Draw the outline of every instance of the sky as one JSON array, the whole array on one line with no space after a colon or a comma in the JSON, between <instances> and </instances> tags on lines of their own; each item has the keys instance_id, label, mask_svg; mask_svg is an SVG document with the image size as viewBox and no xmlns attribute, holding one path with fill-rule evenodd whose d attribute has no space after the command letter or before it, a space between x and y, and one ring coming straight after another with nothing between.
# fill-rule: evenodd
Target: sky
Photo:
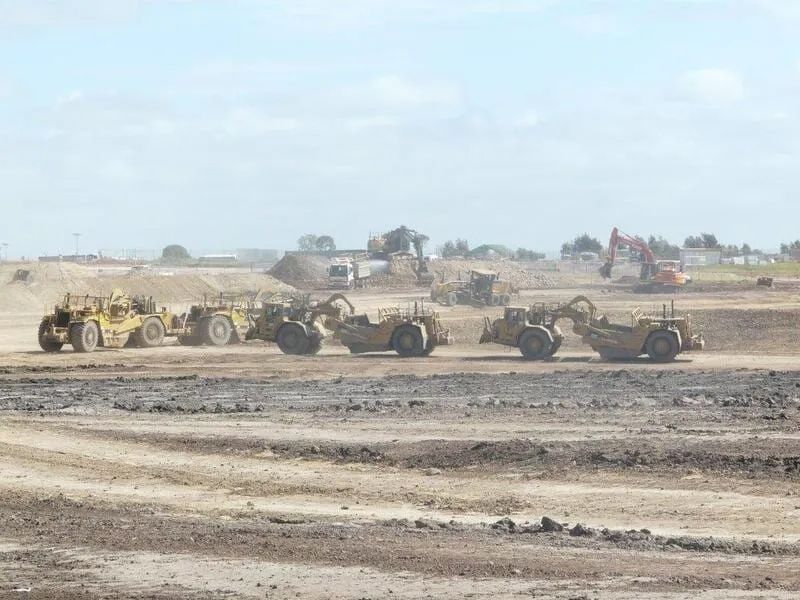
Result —
<instances>
[{"instance_id":1,"label":"sky","mask_svg":"<svg viewBox=\"0 0 800 600\"><path fill-rule=\"evenodd\" d=\"M606 241L613 225L632 235L659 234L678 244L689 234L711 231L723 242L771 249L800 235L800 0L35 0L0 0L0 236L12 257L71 252L78 231L82 250L157 249L174 242L200 252L250 247L292 249L303 233L332 234L340 248L365 247L367 235L404 224L430 236L429 252L447 239L466 238L471 244L498 243L550 252L583 231Z\"/></svg>"}]
</instances>

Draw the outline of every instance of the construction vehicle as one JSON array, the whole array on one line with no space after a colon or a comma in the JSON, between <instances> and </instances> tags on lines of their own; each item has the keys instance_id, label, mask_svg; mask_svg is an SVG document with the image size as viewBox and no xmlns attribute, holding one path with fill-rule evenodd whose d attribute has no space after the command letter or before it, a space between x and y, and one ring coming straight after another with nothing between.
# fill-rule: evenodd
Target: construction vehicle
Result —
<instances>
[{"instance_id":1,"label":"construction vehicle","mask_svg":"<svg viewBox=\"0 0 800 600\"><path fill-rule=\"evenodd\" d=\"M371 273L371 265L368 255L365 253L354 256L342 256L332 258L328 270L328 281L331 288L349 289L366 287Z\"/></svg>"},{"instance_id":2,"label":"construction vehicle","mask_svg":"<svg viewBox=\"0 0 800 600\"><path fill-rule=\"evenodd\" d=\"M611 233L606 263L600 268L600 273L603 278L610 279L620 246L626 246L640 254L642 263L640 274L640 283L636 286L635 291L643 292L676 291L682 288L691 281L691 277L683 271L680 261L670 260L657 260L651 249L643 240L624 234L614 227Z\"/></svg>"},{"instance_id":3,"label":"construction vehicle","mask_svg":"<svg viewBox=\"0 0 800 600\"><path fill-rule=\"evenodd\" d=\"M158 309L152 297L136 296L132 298L121 290L115 288L108 297L76 294L66 294L62 302L56 305L52 313L43 317L38 330L39 345L45 352L56 352L61 350L65 344L71 344L75 352L93 352L97 347L120 348L129 345L144 347L160 346L175 317L164 308Z\"/></svg>"},{"instance_id":4,"label":"construction vehicle","mask_svg":"<svg viewBox=\"0 0 800 600\"><path fill-rule=\"evenodd\" d=\"M373 258L388 259L392 256L407 253L413 248L416 260L416 273L419 280L430 283L430 277L428 273L428 267L424 255L424 245L429 240L428 236L402 225L398 228L383 234L371 234L368 243L368 255Z\"/></svg>"},{"instance_id":5,"label":"construction vehicle","mask_svg":"<svg viewBox=\"0 0 800 600\"><path fill-rule=\"evenodd\" d=\"M395 351L401 358L429 356L438 345L453 345L453 338L440 322L438 313L426 309L422 303L415 302L412 309L402 310L398 307L379 309L377 322L372 323L366 314L346 316L343 320L330 320L328 326L334 328L334 338L339 340L352 353Z\"/></svg>"},{"instance_id":6,"label":"construction vehicle","mask_svg":"<svg viewBox=\"0 0 800 600\"><path fill-rule=\"evenodd\" d=\"M431 299L444 305L451 306L458 304L505 306L510 305L512 298L512 294L516 294L517 290L508 282L500 279L499 273L487 270L473 269L469 274L469 279L465 280L460 277L456 280L446 282L442 273L442 281L434 282L431 289Z\"/></svg>"},{"instance_id":7,"label":"construction vehicle","mask_svg":"<svg viewBox=\"0 0 800 600\"><path fill-rule=\"evenodd\" d=\"M645 315L638 307L631 312L631 326L610 323L606 315L598 315L596 306L585 296L577 296L566 304L548 305L540 303L527 308L506 307L503 317L491 322L487 316L480 343L495 343L519 348L523 356L528 359L541 360L553 356L561 345L564 337L556 322L564 318L573 322L573 332L581 337L582 342L590 346L604 359L630 359L646 354L655 362L670 362L680 353L704 348L703 334L693 335L690 315L675 316L673 303L669 312L664 304L661 316Z\"/></svg>"},{"instance_id":8,"label":"construction vehicle","mask_svg":"<svg viewBox=\"0 0 800 600\"><path fill-rule=\"evenodd\" d=\"M275 342L283 353L295 355L317 354L321 348L325 333L325 327L333 329L346 320L347 316L354 314L354 307L344 295L337 293L323 302L311 302L309 298L280 300L275 298L263 303L260 308L252 307L249 312L250 326L245 336L246 340L257 339L270 342ZM336 303L341 302L347 306L347 311Z\"/></svg>"},{"instance_id":9,"label":"construction vehicle","mask_svg":"<svg viewBox=\"0 0 800 600\"><path fill-rule=\"evenodd\" d=\"M166 334L176 336L180 344L186 346L195 346L202 345L223 346L228 344L237 343L243 339L250 327L250 321L248 316L250 302L246 297L240 294L221 294L213 300L204 297L202 304L192 305L187 312L175 317Z\"/></svg>"}]
</instances>

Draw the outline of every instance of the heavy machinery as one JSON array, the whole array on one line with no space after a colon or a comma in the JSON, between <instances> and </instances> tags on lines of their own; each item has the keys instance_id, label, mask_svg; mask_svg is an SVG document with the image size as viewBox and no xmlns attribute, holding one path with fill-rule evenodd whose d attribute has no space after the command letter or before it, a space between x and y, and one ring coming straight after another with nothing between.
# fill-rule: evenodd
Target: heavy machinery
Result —
<instances>
[{"instance_id":1,"label":"heavy machinery","mask_svg":"<svg viewBox=\"0 0 800 600\"><path fill-rule=\"evenodd\" d=\"M459 279L452 281L445 281L443 277L440 281L433 283L431 290L431 299L448 306L459 304L503 306L510 305L512 298L512 294L516 294L517 290L508 282L500 279L499 273L487 270L473 269L468 280Z\"/></svg>"},{"instance_id":2,"label":"heavy machinery","mask_svg":"<svg viewBox=\"0 0 800 600\"><path fill-rule=\"evenodd\" d=\"M257 339L276 343L283 353L295 355L315 354L319 352L325 335L325 327L333 329L354 313L354 307L344 295L337 293L323 302L311 302L309 298L280 300L275 298L263 303L260 308L251 307L249 314L250 326L245 336L246 340ZM341 307L338 302L345 304L349 309Z\"/></svg>"},{"instance_id":3,"label":"heavy machinery","mask_svg":"<svg viewBox=\"0 0 800 600\"><path fill-rule=\"evenodd\" d=\"M649 247L644 241L620 232L615 226L611 233L609 244L609 253L605 263L600 269L601 276L609 280L617 257L617 253L620 246L626 246L639 253L641 257L642 263L640 274L640 283L634 291L648 292L661 291L677 291L691 281L691 277L683 272L680 261L670 260L657 260Z\"/></svg>"},{"instance_id":4,"label":"heavy machinery","mask_svg":"<svg viewBox=\"0 0 800 600\"><path fill-rule=\"evenodd\" d=\"M103 347L120 348L127 345L135 345L141 347L160 346L175 317L164 308L158 309L152 297L134 296L133 298L116 288L108 297L87 295L66 294L62 302L56 305L52 313L44 316L39 326L38 339L40 347L47 352L57 352L66 344L70 344L76 352L92 352L99 346Z\"/></svg>"},{"instance_id":5,"label":"heavy machinery","mask_svg":"<svg viewBox=\"0 0 800 600\"><path fill-rule=\"evenodd\" d=\"M212 300L204 298L201 304L192 305L187 312L174 318L170 328L167 333L176 336L181 345L190 346L205 345L222 346L232 343L237 343L242 340L250 328L249 311L250 302L243 294L229 295L220 293L218 297Z\"/></svg>"},{"instance_id":6,"label":"heavy machinery","mask_svg":"<svg viewBox=\"0 0 800 600\"><path fill-rule=\"evenodd\" d=\"M371 275L371 264L368 255L365 253L353 256L342 256L332 258L328 270L328 281L331 288L349 289L366 287Z\"/></svg>"},{"instance_id":7,"label":"heavy machinery","mask_svg":"<svg viewBox=\"0 0 800 600\"><path fill-rule=\"evenodd\" d=\"M664 304L661 316L645 315L638 307L631 312L631 326L610 323L605 315L598 315L596 307L586 296L577 296L567 303L548 306L542 303L526 308L506 307L503 317L491 322L487 316L480 343L496 343L519 348L525 358L542 360L554 355L563 341L563 336L556 322L565 318L572 321L574 333L580 336L583 343L590 345L604 359L631 359L645 354L657 362L670 362L681 352L704 349L704 340L701 334L693 334L690 315L675 316L673 303L669 312Z\"/></svg>"},{"instance_id":8,"label":"heavy machinery","mask_svg":"<svg viewBox=\"0 0 800 600\"><path fill-rule=\"evenodd\" d=\"M334 328L334 336L353 353L394 351L403 358L429 356L438 345L449 345L453 343L453 338L440 322L438 313L426 309L423 304L415 302L413 307L403 311L398 307L379 309L377 322L372 323L366 314L346 316L343 320L329 322L329 326Z\"/></svg>"},{"instance_id":9,"label":"heavy machinery","mask_svg":"<svg viewBox=\"0 0 800 600\"><path fill-rule=\"evenodd\" d=\"M368 242L368 252L371 257L376 258L387 259L394 255L401 253L408 253L413 247L416 258L416 269L417 277L422 281L426 280L430 281L427 264L424 255L424 245L429 240L428 236L402 225L400 227L387 233L375 235L370 235Z\"/></svg>"}]
</instances>

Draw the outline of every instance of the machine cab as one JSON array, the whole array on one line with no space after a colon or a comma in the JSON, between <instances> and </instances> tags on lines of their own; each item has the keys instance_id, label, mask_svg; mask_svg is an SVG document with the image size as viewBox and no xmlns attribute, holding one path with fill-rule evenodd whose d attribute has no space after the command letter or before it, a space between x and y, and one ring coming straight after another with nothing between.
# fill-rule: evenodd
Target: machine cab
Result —
<instances>
[{"instance_id":1,"label":"machine cab","mask_svg":"<svg viewBox=\"0 0 800 600\"><path fill-rule=\"evenodd\" d=\"M527 323L527 314L528 310L526 308L516 307L506 307L504 318L511 327Z\"/></svg>"}]
</instances>

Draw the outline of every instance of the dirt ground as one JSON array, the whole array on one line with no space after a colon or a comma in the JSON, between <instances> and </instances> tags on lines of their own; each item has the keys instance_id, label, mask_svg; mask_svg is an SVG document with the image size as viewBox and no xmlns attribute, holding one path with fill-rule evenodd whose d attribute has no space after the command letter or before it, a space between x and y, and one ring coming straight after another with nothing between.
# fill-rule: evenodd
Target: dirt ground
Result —
<instances>
[{"instance_id":1,"label":"dirt ground","mask_svg":"<svg viewBox=\"0 0 800 600\"><path fill-rule=\"evenodd\" d=\"M0 322L0 598L316 598L320 599L461 598L661 599L797 598L800 593L800 390L797 288L767 291L725 286L679 295L676 308L689 310L709 340L707 352L681 356L676 363L602 362L571 336L553 362L525 362L516 351L476 343L483 319L499 310L458 307L439 309L460 343L437 351L428 359L402 360L392 355L351 355L332 343L317 357L285 357L273 345L258 343L221 348L171 346L148 350L106 350L88 354L38 352L35 335L39 313L3 313ZM633 306L659 310L671 299L591 286L524 292L519 303L567 300L585 292L609 315L624 322ZM366 291L351 295L357 307L372 313L380 305L418 301L426 290Z\"/></svg>"}]
</instances>

